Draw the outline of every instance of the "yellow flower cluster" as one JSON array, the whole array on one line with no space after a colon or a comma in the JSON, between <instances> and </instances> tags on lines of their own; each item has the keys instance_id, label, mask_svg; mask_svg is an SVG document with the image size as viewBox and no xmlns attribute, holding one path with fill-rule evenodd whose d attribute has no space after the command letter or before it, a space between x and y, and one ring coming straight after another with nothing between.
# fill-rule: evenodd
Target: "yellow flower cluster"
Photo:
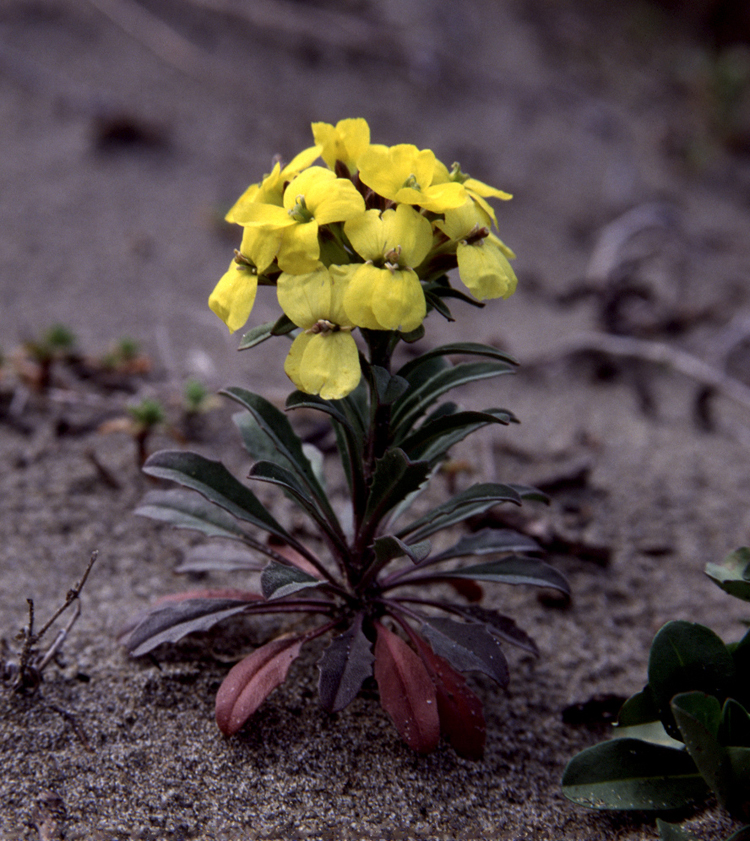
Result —
<instances>
[{"instance_id":1,"label":"yellow flower cluster","mask_svg":"<svg viewBox=\"0 0 750 841\"><path fill-rule=\"evenodd\" d=\"M300 329L285 363L285 370L297 389L329 399L341 399L356 387L362 374L353 329L411 332L420 327L430 307L424 289L456 265L462 282L477 300L511 296L518 282L509 262L515 255L490 230L498 221L487 198L510 199L510 195L465 175L456 163L450 171L431 151L404 144L389 147L370 143L370 129L365 119L346 119L335 124L313 123L314 144L282 168L278 162L261 183L251 185L227 214L227 221L243 226L242 246L209 298L209 306L234 332L245 324L253 306L259 282L276 285L279 305L287 317ZM315 165L321 157L326 166Z\"/></svg>"}]
</instances>

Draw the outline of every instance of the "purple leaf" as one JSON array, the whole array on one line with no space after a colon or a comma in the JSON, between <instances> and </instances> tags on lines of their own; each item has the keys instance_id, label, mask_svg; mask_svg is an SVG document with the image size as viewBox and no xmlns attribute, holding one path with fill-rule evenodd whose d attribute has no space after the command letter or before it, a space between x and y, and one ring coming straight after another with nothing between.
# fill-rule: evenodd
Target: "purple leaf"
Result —
<instances>
[{"instance_id":1,"label":"purple leaf","mask_svg":"<svg viewBox=\"0 0 750 841\"><path fill-rule=\"evenodd\" d=\"M437 747L440 735L440 724L436 690L423 662L404 640L380 624L376 623L377 635L374 672L380 691L381 704L391 718L402 739L414 750L421 753L429 753Z\"/></svg>"},{"instance_id":2,"label":"purple leaf","mask_svg":"<svg viewBox=\"0 0 750 841\"><path fill-rule=\"evenodd\" d=\"M450 619L434 618L426 621L421 628L422 635L428 639L435 653L443 657L461 672L472 671L479 671L489 676L502 686L506 686L509 680L507 663L498 640L482 625L457 622Z\"/></svg>"},{"instance_id":3,"label":"purple leaf","mask_svg":"<svg viewBox=\"0 0 750 841\"><path fill-rule=\"evenodd\" d=\"M477 605L456 605L452 603L446 604L446 608L455 613L459 613L462 617L472 622L484 624L490 632L507 642L517 646L535 655L539 653L537 645L531 637L517 625L513 619L490 609L481 607Z\"/></svg>"},{"instance_id":4,"label":"purple leaf","mask_svg":"<svg viewBox=\"0 0 750 841\"><path fill-rule=\"evenodd\" d=\"M207 630L223 620L246 610L249 602L260 599L260 595L236 590L207 590L175 595L161 600L157 605L136 617L121 631L120 638L132 656L141 656L165 642L176 642L192 632Z\"/></svg>"},{"instance_id":5,"label":"purple leaf","mask_svg":"<svg viewBox=\"0 0 750 841\"><path fill-rule=\"evenodd\" d=\"M232 668L220 686L216 699L216 720L220 730L226 735L232 735L238 731L271 693L284 682L291 664L297 657L305 640L304 637L284 637L265 644L243 659Z\"/></svg>"},{"instance_id":6,"label":"purple leaf","mask_svg":"<svg viewBox=\"0 0 750 841\"><path fill-rule=\"evenodd\" d=\"M344 708L356 697L365 679L372 675L374 658L371 643L362 631L363 615L359 614L349 629L339 636L335 637L318 662L320 672L319 689L321 704L328 712L337 712Z\"/></svg>"},{"instance_id":7,"label":"purple leaf","mask_svg":"<svg viewBox=\"0 0 750 841\"><path fill-rule=\"evenodd\" d=\"M478 697L468 688L465 678L450 665L447 660L434 653L427 642L415 633L412 638L435 686L439 710L441 730L458 754L472 760L480 760L484 752L486 729L482 704Z\"/></svg>"}]
</instances>

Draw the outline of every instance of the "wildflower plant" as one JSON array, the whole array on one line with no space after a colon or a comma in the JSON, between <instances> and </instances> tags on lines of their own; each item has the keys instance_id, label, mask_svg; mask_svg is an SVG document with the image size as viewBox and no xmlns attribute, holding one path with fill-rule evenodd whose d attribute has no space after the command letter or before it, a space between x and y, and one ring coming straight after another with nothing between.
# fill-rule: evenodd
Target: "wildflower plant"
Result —
<instances>
[{"instance_id":1,"label":"wildflower plant","mask_svg":"<svg viewBox=\"0 0 750 841\"><path fill-rule=\"evenodd\" d=\"M502 350L468 341L434 347L397 365L397 351L422 339L430 312L454 321L449 304L457 300L480 308L484 299L509 297L517 287L509 250L492 231L497 219L488 199L510 196L440 162L431 151L404 144L389 147L371 144L369 126L360 118L312 125L314 145L248 188L226 216L243 229L240 248L209 298L209 307L235 332L250 316L259 286L274 286L282 315L275 321L253 327L241 337L240 350L285 336L292 339L283 368L296 388L286 400L286 410L315 409L331 421L351 500L343 509L331 503L322 472L322 458L296 434L286 414L259 395L237 387L222 392L246 411L237 422L251 460L250 480L275 485L306 514L320 536L313 546L280 523L246 484L233 477L221 463L187 452L159 452L146 461L145 472L189 489L151 492L139 513L233 542L231 550L195 555L182 567L191 571L232 570L260 574L260 590L203 590L164 600L128 625L124 643L135 656L236 615L286 613L309 620L258 647L233 667L218 691L215 716L223 734L236 734L285 676L303 647L324 636L332 638L318 660L320 702L330 713L344 709L358 694L364 682L374 676L382 703L406 744L421 753L435 749L442 733L462 756L481 757L486 735L481 703L463 675L480 671L504 687L509 677L502 642L535 652L534 642L510 618L476 603L450 601L436 584L481 598L480 582L528 584L569 592L565 577L537 557L539 547L527 537L505 529L484 529L432 547L433 536L499 504L545 499L538 490L516 484L480 483L414 516L410 509L457 442L480 428L517 422L510 410L493 407L477 412L440 399L456 386L513 372L517 363ZM446 274L457 267L462 287ZM452 365L452 355L469 359Z\"/></svg>"}]
</instances>

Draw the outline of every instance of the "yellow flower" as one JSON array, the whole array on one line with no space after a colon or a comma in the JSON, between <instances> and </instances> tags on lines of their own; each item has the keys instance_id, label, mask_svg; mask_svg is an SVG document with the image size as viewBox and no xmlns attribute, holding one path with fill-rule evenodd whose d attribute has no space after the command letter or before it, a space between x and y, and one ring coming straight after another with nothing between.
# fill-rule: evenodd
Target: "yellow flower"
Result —
<instances>
[{"instance_id":1,"label":"yellow flower","mask_svg":"<svg viewBox=\"0 0 750 841\"><path fill-rule=\"evenodd\" d=\"M277 292L279 303L287 316L304 331L295 338L285 362L285 372L297 388L307 393L320 395L323 399L341 399L355 389L362 377L358 352L352 333L354 326L343 308L343 298L351 273L351 267L332 266L330 270L320 264L313 272L299 275L282 273L278 279Z\"/></svg>"},{"instance_id":2,"label":"yellow flower","mask_svg":"<svg viewBox=\"0 0 750 841\"><path fill-rule=\"evenodd\" d=\"M227 214L225 220L231 223L242 224L241 220L244 208L249 204L254 203L282 205L283 185L295 177L303 170L308 168L320 155L321 147L317 145L306 149L296 156L282 169L281 164L277 161L274 166L271 173L265 177L261 183L250 185Z\"/></svg>"},{"instance_id":3,"label":"yellow flower","mask_svg":"<svg viewBox=\"0 0 750 841\"><path fill-rule=\"evenodd\" d=\"M405 203L381 213L371 210L345 223L344 230L352 246L367 262L355 268L344 296L344 306L348 315L357 326L375 330L400 330L406 332L416 329L422 322L426 314L426 302L419 278L414 270L426 257L432 245L432 228L426 218Z\"/></svg>"},{"instance_id":4,"label":"yellow flower","mask_svg":"<svg viewBox=\"0 0 750 841\"><path fill-rule=\"evenodd\" d=\"M244 325L248 318L252 309L257 292L258 280L257 269L247 261L239 251L227 271L221 278L209 297L209 307L216 315L224 321L232 333Z\"/></svg>"},{"instance_id":5,"label":"yellow flower","mask_svg":"<svg viewBox=\"0 0 750 841\"><path fill-rule=\"evenodd\" d=\"M335 126L322 122L312 123L312 131L315 142L321 149L321 156L331 170L335 169L336 161L341 161L353 175L358 170L358 160L370 146L370 131L369 126L365 120L361 118L340 120Z\"/></svg>"},{"instance_id":6,"label":"yellow flower","mask_svg":"<svg viewBox=\"0 0 750 841\"><path fill-rule=\"evenodd\" d=\"M486 199L492 197L504 200L510 200L513 196L506 192L490 186L463 173L458 163L453 163L450 173L442 162L437 160L432 184L455 182L463 185L469 195L490 218L497 228L497 220L495 211Z\"/></svg>"},{"instance_id":7,"label":"yellow flower","mask_svg":"<svg viewBox=\"0 0 750 841\"><path fill-rule=\"evenodd\" d=\"M445 212L445 221L437 221L433 224L455 243L460 278L472 294L480 300L502 297L507 298L516 290L517 278L508 260L516 255L489 231L489 216L470 199L462 207Z\"/></svg>"},{"instance_id":8,"label":"yellow flower","mask_svg":"<svg viewBox=\"0 0 750 841\"><path fill-rule=\"evenodd\" d=\"M467 200L466 189L456 181L433 182L437 158L431 150L419 150L414 145L402 144L390 147L372 144L360 159L360 177L363 183L385 198L395 202L419 206L431 212L441 213L448 209L459 207Z\"/></svg>"},{"instance_id":9,"label":"yellow flower","mask_svg":"<svg viewBox=\"0 0 750 841\"><path fill-rule=\"evenodd\" d=\"M335 173L322 167L310 167L293 179L284 192L282 207L253 202L244 206L236 221L249 228L260 228L263 236L271 239L278 238L277 262L282 271L294 274L303 274L313 271L319 262L320 248L318 238L319 226L335 222L342 222L364 213L364 200L350 180L336 177Z\"/></svg>"}]
</instances>

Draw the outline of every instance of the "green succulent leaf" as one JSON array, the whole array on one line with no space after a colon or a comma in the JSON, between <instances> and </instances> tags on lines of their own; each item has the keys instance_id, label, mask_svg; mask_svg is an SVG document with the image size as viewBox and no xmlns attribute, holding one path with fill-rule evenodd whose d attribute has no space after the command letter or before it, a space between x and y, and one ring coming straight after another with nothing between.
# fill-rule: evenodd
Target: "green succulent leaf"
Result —
<instances>
[{"instance_id":1,"label":"green succulent leaf","mask_svg":"<svg viewBox=\"0 0 750 841\"><path fill-rule=\"evenodd\" d=\"M479 581L485 581L512 584L524 584L552 588L569 595L570 587L564 576L554 568L542 561L537 559L514 555L507 558L434 574L440 578L466 578Z\"/></svg>"},{"instance_id":2,"label":"green succulent leaf","mask_svg":"<svg viewBox=\"0 0 750 841\"><path fill-rule=\"evenodd\" d=\"M702 841L698 837L676 824L667 822L657 817L656 823L660 834L660 841Z\"/></svg>"},{"instance_id":3,"label":"green succulent leaf","mask_svg":"<svg viewBox=\"0 0 750 841\"><path fill-rule=\"evenodd\" d=\"M689 692L677 695L672 699L671 708L676 722L686 746L698 769L706 782L716 795L722 804L726 806L727 790L724 765L726 761L725 749L719 744L718 733L721 717L721 704L715 697L701 692Z\"/></svg>"},{"instance_id":4,"label":"green succulent leaf","mask_svg":"<svg viewBox=\"0 0 750 841\"><path fill-rule=\"evenodd\" d=\"M731 655L720 638L707 627L681 620L674 620L667 623L655 636L650 650L648 672L649 684L662 721L669 735L681 739L681 733L675 722L670 706L673 696L685 692L697 691L716 696L721 703L731 692L735 677L734 663Z\"/></svg>"},{"instance_id":5,"label":"green succulent leaf","mask_svg":"<svg viewBox=\"0 0 750 841\"><path fill-rule=\"evenodd\" d=\"M324 583L322 580L294 566L285 565L272 560L263 570L261 576L261 587L264 597L268 600L279 599L301 590L317 587Z\"/></svg>"},{"instance_id":6,"label":"green succulent leaf","mask_svg":"<svg viewBox=\"0 0 750 841\"><path fill-rule=\"evenodd\" d=\"M705 568L706 574L720 587L729 594L746 601L750 601L750 547L742 547L726 556L720 564L708 563Z\"/></svg>"},{"instance_id":7,"label":"green succulent leaf","mask_svg":"<svg viewBox=\"0 0 750 841\"><path fill-rule=\"evenodd\" d=\"M619 727L629 727L652 723L660 720L660 712L649 685L647 685L642 691L630 697L624 704L620 711L617 722Z\"/></svg>"},{"instance_id":8,"label":"green succulent leaf","mask_svg":"<svg viewBox=\"0 0 750 841\"><path fill-rule=\"evenodd\" d=\"M317 663L320 672L319 689L321 704L328 712L336 712L345 708L358 694L364 681L373 674L374 655L372 651L372 644L363 632L363 614L358 614L353 623L344 633L334 638Z\"/></svg>"},{"instance_id":9,"label":"green succulent leaf","mask_svg":"<svg viewBox=\"0 0 750 841\"><path fill-rule=\"evenodd\" d=\"M509 677L507 662L498 640L483 625L458 622L443 618L430 618L421 625L421 633L430 643L434 652L445 659L460 672L477 671L487 675L503 687L507 685Z\"/></svg>"},{"instance_id":10,"label":"green succulent leaf","mask_svg":"<svg viewBox=\"0 0 750 841\"><path fill-rule=\"evenodd\" d=\"M724 704L718 737L721 744L728 746L750 747L750 715L744 706L732 698L728 698Z\"/></svg>"},{"instance_id":11,"label":"green succulent leaf","mask_svg":"<svg viewBox=\"0 0 750 841\"><path fill-rule=\"evenodd\" d=\"M149 610L128 635L125 641L126 648L132 656L142 656L164 642L176 642L191 633L207 630L225 619L243 612L247 609L249 602L243 600L215 598L200 598L166 603Z\"/></svg>"},{"instance_id":12,"label":"green succulent leaf","mask_svg":"<svg viewBox=\"0 0 750 841\"><path fill-rule=\"evenodd\" d=\"M562 778L563 795L577 804L597 809L648 810L668 810L681 808L704 798L708 790L706 784L689 754L685 751L628 738L607 741L580 752L568 763Z\"/></svg>"},{"instance_id":13,"label":"green succulent leaf","mask_svg":"<svg viewBox=\"0 0 750 841\"><path fill-rule=\"evenodd\" d=\"M397 440L403 437L413 426L419 417L443 394L459 386L476 381L514 372L514 366L504 361L492 360L479 362L462 363L439 371L420 386L410 388L403 397L394 404L392 423L392 431Z\"/></svg>"},{"instance_id":14,"label":"green succulent leaf","mask_svg":"<svg viewBox=\"0 0 750 841\"><path fill-rule=\"evenodd\" d=\"M272 516L265 508L251 490L234 478L220 462L207 459L197 454L178 451L162 451L154 454L147 460L143 468L144 472L155 477L172 481L198 492L208 500L228 512L237 519L250 523L278 537L296 547L298 544Z\"/></svg>"},{"instance_id":15,"label":"green succulent leaf","mask_svg":"<svg viewBox=\"0 0 750 841\"><path fill-rule=\"evenodd\" d=\"M517 491L508 485L493 483L485 483L475 485L460 493L441 505L433 509L398 532L397 535L402 538L408 535L416 542L436 532L463 521L473 515L482 513L500 503L509 502L520 505L521 498Z\"/></svg>"},{"instance_id":16,"label":"green succulent leaf","mask_svg":"<svg viewBox=\"0 0 750 841\"><path fill-rule=\"evenodd\" d=\"M150 491L135 511L138 515L170 524L178 528L187 528L197 530L211 537L222 537L234 540L245 540L246 533L238 526L234 517L207 500L187 492L178 490Z\"/></svg>"}]
</instances>

